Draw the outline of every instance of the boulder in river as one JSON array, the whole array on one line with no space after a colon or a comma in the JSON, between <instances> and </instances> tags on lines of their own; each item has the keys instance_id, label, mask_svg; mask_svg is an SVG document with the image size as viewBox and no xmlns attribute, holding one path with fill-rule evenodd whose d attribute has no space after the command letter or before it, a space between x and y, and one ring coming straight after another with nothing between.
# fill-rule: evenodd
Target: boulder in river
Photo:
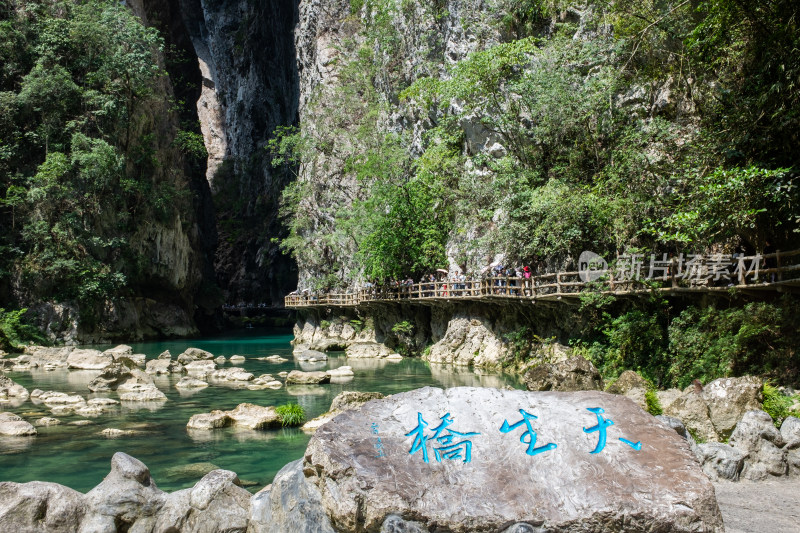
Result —
<instances>
[{"instance_id":1,"label":"boulder in river","mask_svg":"<svg viewBox=\"0 0 800 533\"><path fill-rule=\"evenodd\" d=\"M169 358L158 357L160 358L147 361L145 371L149 374L166 374L181 373L185 371L184 366L180 363Z\"/></svg>"},{"instance_id":2,"label":"boulder in river","mask_svg":"<svg viewBox=\"0 0 800 533\"><path fill-rule=\"evenodd\" d=\"M109 366L114 363L114 356L110 354L101 352L93 349L75 349L70 352L67 358L67 366L72 369L95 370L101 370Z\"/></svg>"},{"instance_id":3,"label":"boulder in river","mask_svg":"<svg viewBox=\"0 0 800 533\"><path fill-rule=\"evenodd\" d=\"M313 350L308 349L294 354L296 359L299 361L325 361L329 358L324 352Z\"/></svg>"},{"instance_id":4,"label":"boulder in river","mask_svg":"<svg viewBox=\"0 0 800 533\"><path fill-rule=\"evenodd\" d=\"M177 361L184 365L193 362L191 361L213 360L215 356L211 353L197 348L192 348L190 347L182 353L177 357Z\"/></svg>"},{"instance_id":5,"label":"boulder in river","mask_svg":"<svg viewBox=\"0 0 800 533\"><path fill-rule=\"evenodd\" d=\"M26 388L18 384L9 378L3 375L0 375L0 402L8 401L11 398L22 400L28 399L30 395Z\"/></svg>"},{"instance_id":6,"label":"boulder in river","mask_svg":"<svg viewBox=\"0 0 800 533\"><path fill-rule=\"evenodd\" d=\"M102 373L92 380L88 385L88 389L93 392L106 392L116 390L120 384L128 380L132 376L130 368L124 364L116 362L104 368Z\"/></svg>"},{"instance_id":7,"label":"boulder in river","mask_svg":"<svg viewBox=\"0 0 800 533\"><path fill-rule=\"evenodd\" d=\"M210 385L208 383L199 379L188 376L185 376L179 381L174 386L179 389L195 389L208 387Z\"/></svg>"},{"instance_id":8,"label":"boulder in river","mask_svg":"<svg viewBox=\"0 0 800 533\"><path fill-rule=\"evenodd\" d=\"M333 400L331 405L329 411L307 422L302 426L302 430L311 432L315 431L321 426L332 419L339 414L347 410L357 409L370 400L383 398L384 394L377 392L344 391L336 396Z\"/></svg>"},{"instance_id":9,"label":"boulder in river","mask_svg":"<svg viewBox=\"0 0 800 533\"><path fill-rule=\"evenodd\" d=\"M599 372L590 361L580 356L576 356L558 363L545 363L534 368L525 375L525 380L528 390L535 391L570 391L603 390L603 380Z\"/></svg>"},{"instance_id":10,"label":"boulder in river","mask_svg":"<svg viewBox=\"0 0 800 533\"><path fill-rule=\"evenodd\" d=\"M14 413L6 412L0 412L0 435L11 436L33 436L37 434L35 427Z\"/></svg>"},{"instance_id":11,"label":"boulder in river","mask_svg":"<svg viewBox=\"0 0 800 533\"><path fill-rule=\"evenodd\" d=\"M305 385L312 384L321 384L330 382L331 377L328 373L319 371L307 372L292 370L286 377L286 384L301 384Z\"/></svg>"},{"instance_id":12,"label":"boulder in river","mask_svg":"<svg viewBox=\"0 0 800 533\"><path fill-rule=\"evenodd\" d=\"M239 404L235 409L228 411L215 410L210 413L203 413L192 416L187 424L188 429L210 430L233 426L251 429L266 429L272 427L280 427L281 425L278 415L274 407L265 407L247 403Z\"/></svg>"},{"instance_id":13,"label":"boulder in river","mask_svg":"<svg viewBox=\"0 0 800 533\"><path fill-rule=\"evenodd\" d=\"M687 441L626 398L599 392L533 392L461 387L447 390L425 388L366 403L359 409L344 412L316 431L300 464L290 465L277 475L268 496L256 506L255 499L250 519L269 526L263 531L452 531L623 531L720 532L724 530L713 487L691 453Z\"/></svg>"}]
</instances>

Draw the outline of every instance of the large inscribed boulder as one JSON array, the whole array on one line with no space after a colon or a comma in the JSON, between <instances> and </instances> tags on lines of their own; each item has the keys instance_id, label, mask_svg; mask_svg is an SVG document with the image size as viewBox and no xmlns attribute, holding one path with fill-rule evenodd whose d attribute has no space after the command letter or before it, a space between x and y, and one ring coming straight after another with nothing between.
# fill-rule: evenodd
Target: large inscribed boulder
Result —
<instances>
[{"instance_id":1,"label":"large inscribed boulder","mask_svg":"<svg viewBox=\"0 0 800 533\"><path fill-rule=\"evenodd\" d=\"M313 530L349 532L376 531L462 532L483 531L707 531L724 531L712 484L702 472L685 439L624 397L598 392L532 392L462 387L445 390L425 388L372 401L357 409L345 412L319 428L309 443L302 466L305 475L303 493L319 495L306 500L305 514L330 523L315 523ZM272 522L268 531L280 531L289 525L273 522L293 513L279 511L280 506L298 496L282 492L297 489L297 480L284 484L282 477L297 474L287 469L276 478L264 509Z\"/></svg>"}]
</instances>

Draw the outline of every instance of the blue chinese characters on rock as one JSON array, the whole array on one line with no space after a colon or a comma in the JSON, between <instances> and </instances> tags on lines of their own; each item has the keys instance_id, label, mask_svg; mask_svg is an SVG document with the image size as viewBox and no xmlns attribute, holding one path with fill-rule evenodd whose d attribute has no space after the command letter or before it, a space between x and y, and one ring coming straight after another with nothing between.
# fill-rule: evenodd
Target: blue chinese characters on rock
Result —
<instances>
[{"instance_id":1,"label":"blue chinese characters on rock","mask_svg":"<svg viewBox=\"0 0 800 533\"><path fill-rule=\"evenodd\" d=\"M440 422L435 428L428 430L429 424L423 417L422 412L417 412L417 426L404 436L414 438L408 454L413 455L420 451L424 463L429 463L429 443L433 450L436 461L449 460L460 460L464 463L470 463L472 459L472 437L479 436L480 432L463 432L454 430L450 426L454 423L454 419L449 412L439 418ZM539 418L523 409L519 409L521 419L511 425L506 418L499 429L502 434L507 434L523 427L526 429L519 438L520 442L527 444L526 455L535 456L555 449L559 446L553 442L537 446L537 434L533 427L533 422ZM600 407L588 407L587 410L595 415L597 423L590 427L583 427L583 434L597 433L597 442L590 454L600 454L606 446L608 437L607 429L615 424L613 420L604 417L605 410ZM618 440L636 451L640 451L643 444L619 436ZM382 445L379 445L379 457L383 457ZM373 432L377 434L377 425L373 423Z\"/></svg>"},{"instance_id":2,"label":"blue chinese characters on rock","mask_svg":"<svg viewBox=\"0 0 800 533\"><path fill-rule=\"evenodd\" d=\"M448 428L454 421L449 412L440 418L441 422L429 435L425 436L425 429L429 424L423 419L422 414L418 412L418 422L417 427L405 435L415 437L409 452L410 456L421 450L425 464L429 462L427 446L430 439L441 446L433 448L436 460L440 462L444 459L453 460L461 458L465 464L471 462L472 442L466 437L473 437L481 434L476 432L460 432Z\"/></svg>"},{"instance_id":3,"label":"blue chinese characters on rock","mask_svg":"<svg viewBox=\"0 0 800 533\"><path fill-rule=\"evenodd\" d=\"M528 444L527 454L533 456L556 448L558 446L554 443L549 443L542 446L536 447L537 435L533 430L531 424L531 420L537 420L536 416L526 412L523 408L518 411L522 414L522 419L510 426L505 419L500 429L501 433L509 433L524 424L527 429L520 437L520 442Z\"/></svg>"}]
</instances>

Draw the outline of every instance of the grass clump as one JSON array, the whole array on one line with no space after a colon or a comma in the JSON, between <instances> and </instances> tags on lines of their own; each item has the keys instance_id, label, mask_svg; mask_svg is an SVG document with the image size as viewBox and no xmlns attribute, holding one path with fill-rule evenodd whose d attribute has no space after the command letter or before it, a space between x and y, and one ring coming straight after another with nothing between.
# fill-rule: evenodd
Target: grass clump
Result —
<instances>
[{"instance_id":1,"label":"grass clump","mask_svg":"<svg viewBox=\"0 0 800 533\"><path fill-rule=\"evenodd\" d=\"M645 399L647 410L651 415L656 416L663 414L663 410L657 395L656 390L652 389L648 389L645 394Z\"/></svg>"},{"instance_id":2,"label":"grass clump","mask_svg":"<svg viewBox=\"0 0 800 533\"><path fill-rule=\"evenodd\" d=\"M302 406L298 404L287 404L276 407L276 411L283 427L292 426L298 426L304 423L306 419L305 412Z\"/></svg>"}]
</instances>

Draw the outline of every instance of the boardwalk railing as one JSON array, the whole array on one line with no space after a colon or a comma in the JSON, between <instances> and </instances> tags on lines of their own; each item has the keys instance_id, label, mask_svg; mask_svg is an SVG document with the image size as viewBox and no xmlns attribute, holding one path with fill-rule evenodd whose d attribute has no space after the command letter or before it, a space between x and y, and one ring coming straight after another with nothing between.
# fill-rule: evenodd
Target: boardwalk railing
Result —
<instances>
[{"instance_id":1,"label":"boardwalk railing","mask_svg":"<svg viewBox=\"0 0 800 533\"><path fill-rule=\"evenodd\" d=\"M800 286L800 250L748 257L733 257L733 272L727 270L717 275L701 275L690 278L678 273L676 259L663 275L650 279L615 279L615 271L611 269L598 273L602 277L591 283L582 281L580 272L559 272L530 277L489 277L479 280L451 281L435 281L364 288L356 292L332 293L302 293L285 296L285 306L291 308L325 306L348 307L370 302L457 300L500 300L511 299L527 301L544 300L559 300L563 298L578 298L583 291L591 290L620 295L638 293L651 290L663 292L708 292L725 291L732 289L782 290L783 287ZM777 266L761 269L761 265L773 263Z\"/></svg>"}]
</instances>

